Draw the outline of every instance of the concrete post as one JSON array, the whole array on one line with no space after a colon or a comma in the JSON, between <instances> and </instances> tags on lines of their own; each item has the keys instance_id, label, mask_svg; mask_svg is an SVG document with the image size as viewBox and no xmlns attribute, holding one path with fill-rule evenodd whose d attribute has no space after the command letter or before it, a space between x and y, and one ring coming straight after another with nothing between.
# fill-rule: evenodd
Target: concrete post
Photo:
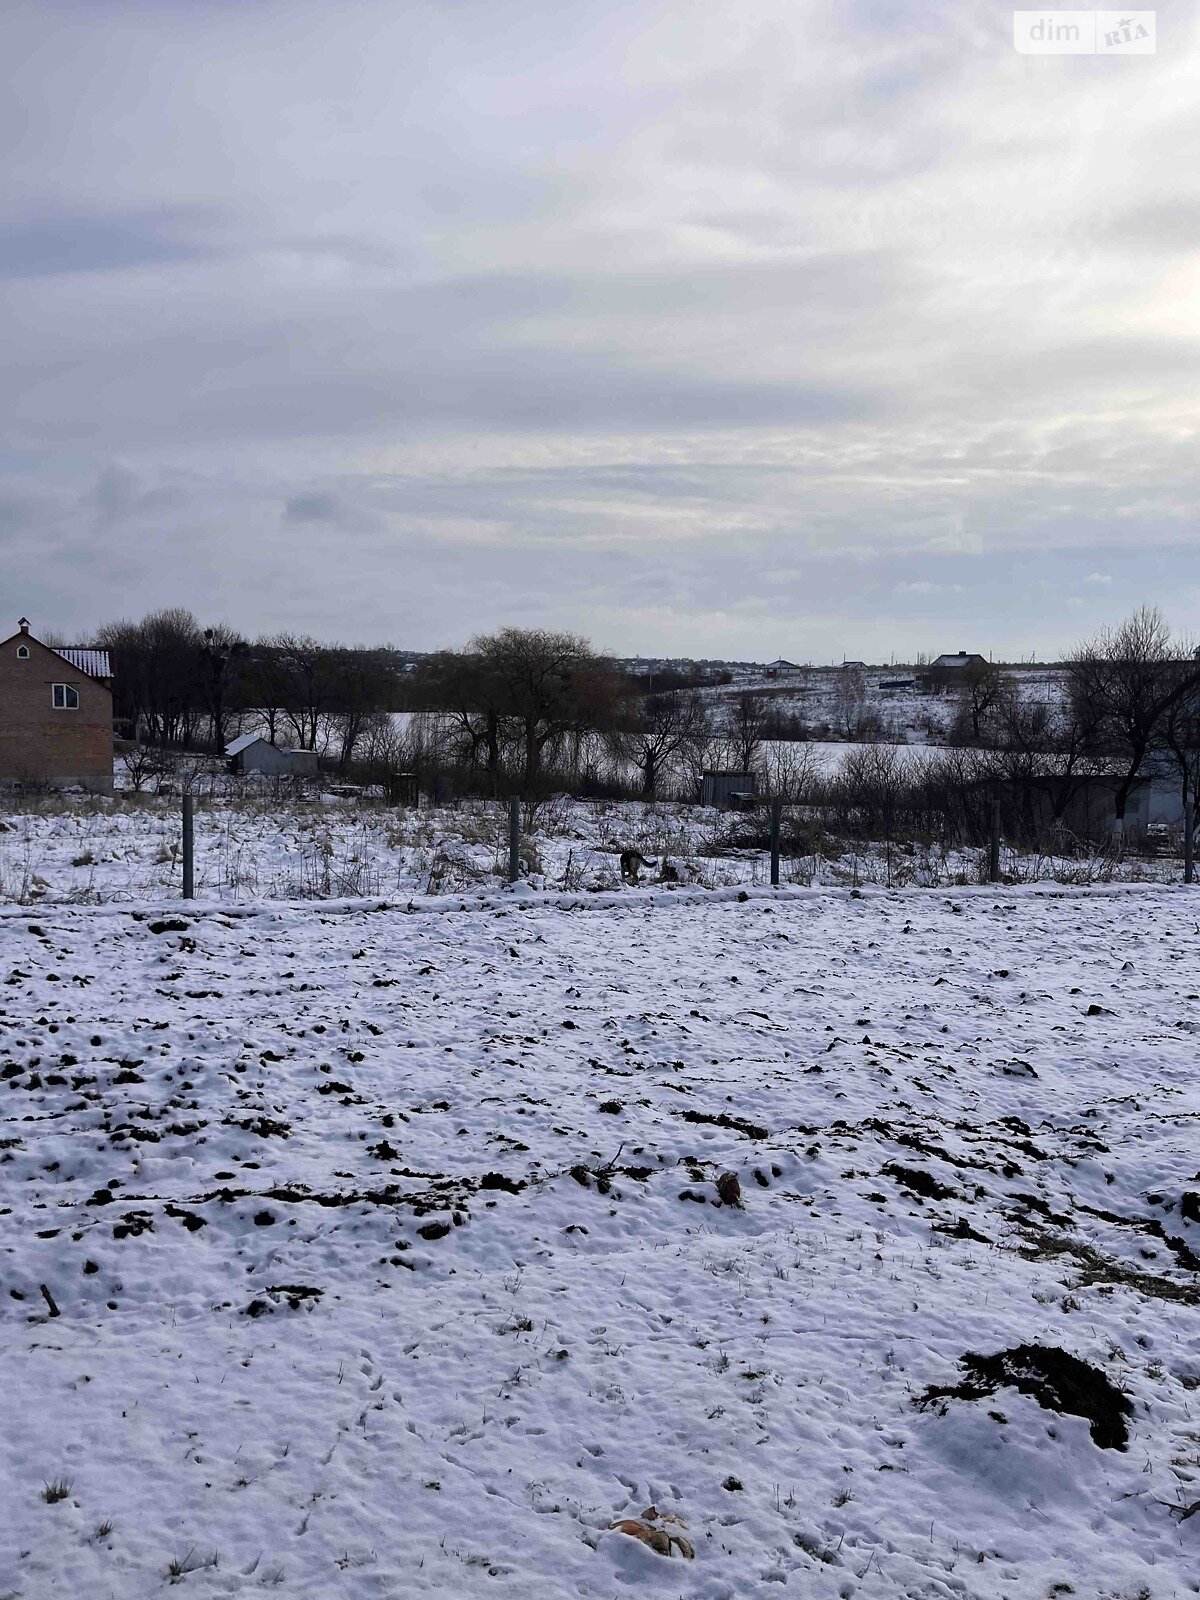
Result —
<instances>
[{"instance_id":1,"label":"concrete post","mask_svg":"<svg viewBox=\"0 0 1200 1600\"><path fill-rule=\"evenodd\" d=\"M520 795L513 794L509 798L509 883L516 883L520 876Z\"/></svg>"},{"instance_id":2,"label":"concrete post","mask_svg":"<svg viewBox=\"0 0 1200 1600\"><path fill-rule=\"evenodd\" d=\"M194 800L192 794L184 794L182 802L182 866L183 882L182 889L183 899L194 899Z\"/></svg>"},{"instance_id":3,"label":"concrete post","mask_svg":"<svg viewBox=\"0 0 1200 1600\"><path fill-rule=\"evenodd\" d=\"M1194 803L1190 798L1184 807L1184 883L1191 884L1194 880L1194 828L1195 824Z\"/></svg>"},{"instance_id":4,"label":"concrete post","mask_svg":"<svg viewBox=\"0 0 1200 1600\"><path fill-rule=\"evenodd\" d=\"M993 884L1000 882L1000 850L1001 838L1000 815L1000 804L998 799L993 799L991 807L990 822L988 881Z\"/></svg>"}]
</instances>

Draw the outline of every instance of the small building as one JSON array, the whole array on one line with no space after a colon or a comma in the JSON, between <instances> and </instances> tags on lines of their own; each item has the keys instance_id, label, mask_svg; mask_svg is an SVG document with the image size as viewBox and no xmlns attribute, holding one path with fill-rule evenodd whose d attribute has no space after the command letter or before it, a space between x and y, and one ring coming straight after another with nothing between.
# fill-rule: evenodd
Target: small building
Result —
<instances>
[{"instance_id":1,"label":"small building","mask_svg":"<svg viewBox=\"0 0 1200 1600\"><path fill-rule=\"evenodd\" d=\"M886 692L893 692L913 690L916 686L916 677L897 677L880 679L879 690Z\"/></svg>"},{"instance_id":2,"label":"small building","mask_svg":"<svg viewBox=\"0 0 1200 1600\"><path fill-rule=\"evenodd\" d=\"M1115 798L1121 783L1121 775L1105 771L1065 774L1049 770L1016 779L999 781L992 790L1001 799L1005 836L1032 844L1043 842L1058 829L1062 834L1095 844L1111 840L1116 830ZM1150 778L1136 777L1126 801L1123 830L1126 839L1134 844L1144 840L1152 819Z\"/></svg>"},{"instance_id":3,"label":"small building","mask_svg":"<svg viewBox=\"0 0 1200 1600\"><path fill-rule=\"evenodd\" d=\"M726 809L752 809L757 795L758 776L755 772L739 771L705 771L702 775L701 804Z\"/></svg>"},{"instance_id":4,"label":"small building","mask_svg":"<svg viewBox=\"0 0 1200 1600\"><path fill-rule=\"evenodd\" d=\"M986 658L982 654L961 651L939 655L932 664L931 671L966 671L970 669L977 669L988 665Z\"/></svg>"},{"instance_id":5,"label":"small building","mask_svg":"<svg viewBox=\"0 0 1200 1600\"><path fill-rule=\"evenodd\" d=\"M243 776L252 773L280 776L315 777L318 773L318 757L316 751L277 747L259 733L246 733L224 746L230 772Z\"/></svg>"},{"instance_id":6,"label":"small building","mask_svg":"<svg viewBox=\"0 0 1200 1600\"><path fill-rule=\"evenodd\" d=\"M990 664L982 654L964 651L940 654L929 666L921 677L920 686L924 691L945 695L957 693L965 687L980 681L990 669Z\"/></svg>"},{"instance_id":7,"label":"small building","mask_svg":"<svg viewBox=\"0 0 1200 1600\"><path fill-rule=\"evenodd\" d=\"M385 785L389 801L395 805L414 809L418 807L420 800L418 775L413 772L404 772L392 771L387 776Z\"/></svg>"},{"instance_id":8,"label":"small building","mask_svg":"<svg viewBox=\"0 0 1200 1600\"><path fill-rule=\"evenodd\" d=\"M106 650L47 646L32 635L28 619L20 618L18 632L0 644L0 784L84 788L94 793L113 792L113 722L112 671Z\"/></svg>"},{"instance_id":9,"label":"small building","mask_svg":"<svg viewBox=\"0 0 1200 1600\"><path fill-rule=\"evenodd\" d=\"M803 675L805 669L798 664L783 658L779 658L767 664L764 670L767 677L772 678L791 678Z\"/></svg>"}]
</instances>

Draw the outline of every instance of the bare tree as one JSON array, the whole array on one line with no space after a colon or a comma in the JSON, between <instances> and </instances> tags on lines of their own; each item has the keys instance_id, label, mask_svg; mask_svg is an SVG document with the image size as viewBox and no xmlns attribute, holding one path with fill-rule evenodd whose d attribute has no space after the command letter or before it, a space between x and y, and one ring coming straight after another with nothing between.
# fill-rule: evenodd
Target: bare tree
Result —
<instances>
[{"instance_id":1,"label":"bare tree","mask_svg":"<svg viewBox=\"0 0 1200 1600\"><path fill-rule=\"evenodd\" d=\"M1182 807L1185 812L1189 804L1195 805L1200 783L1200 686L1194 686L1172 705L1163 717L1158 738L1161 762L1173 770L1180 785Z\"/></svg>"},{"instance_id":2,"label":"bare tree","mask_svg":"<svg viewBox=\"0 0 1200 1600\"><path fill-rule=\"evenodd\" d=\"M351 763L359 741L369 724L386 720L395 694L395 673L390 659L385 652L360 649L338 649L332 652L328 667L329 682L327 689L330 725L338 739L339 770L345 772Z\"/></svg>"},{"instance_id":3,"label":"bare tree","mask_svg":"<svg viewBox=\"0 0 1200 1600\"><path fill-rule=\"evenodd\" d=\"M186 745L193 739L203 714L205 698L202 632L193 615L184 608L174 607L152 612L139 622L121 621L101 628L97 641L114 658L116 715L129 724L134 737L142 730L149 742Z\"/></svg>"},{"instance_id":4,"label":"bare tree","mask_svg":"<svg viewBox=\"0 0 1200 1600\"><path fill-rule=\"evenodd\" d=\"M277 743L285 708L290 702L293 681L288 661L273 638L260 638L250 649L243 676L242 695L244 707L258 712L266 723L268 741L273 745Z\"/></svg>"},{"instance_id":5,"label":"bare tree","mask_svg":"<svg viewBox=\"0 0 1200 1600\"><path fill-rule=\"evenodd\" d=\"M163 774L165 758L162 751L138 740L124 750L122 759L134 793L141 794L154 781L160 780Z\"/></svg>"},{"instance_id":6,"label":"bare tree","mask_svg":"<svg viewBox=\"0 0 1200 1600\"><path fill-rule=\"evenodd\" d=\"M1114 630L1107 630L1078 648L1068 660L1070 694L1079 720L1090 729L1096 751L1114 758L1119 765L1118 782L1114 798L1115 832L1123 834L1129 797L1174 710L1200 689L1200 667L1188 643L1174 639L1158 608L1142 607Z\"/></svg>"},{"instance_id":7,"label":"bare tree","mask_svg":"<svg viewBox=\"0 0 1200 1600\"><path fill-rule=\"evenodd\" d=\"M848 814L854 818L858 827L868 833L877 831L890 838L895 833L897 816L907 784L904 761L895 746L869 745L851 750L843 757L835 779L835 787Z\"/></svg>"},{"instance_id":8,"label":"bare tree","mask_svg":"<svg viewBox=\"0 0 1200 1600\"><path fill-rule=\"evenodd\" d=\"M226 742L226 727L231 702L237 695L247 652L247 645L236 632L224 624L204 628L202 643L199 648L203 699L210 723L212 738L218 750L223 752Z\"/></svg>"},{"instance_id":9,"label":"bare tree","mask_svg":"<svg viewBox=\"0 0 1200 1600\"><path fill-rule=\"evenodd\" d=\"M643 796L648 799L656 798L661 780L673 764L707 738L709 727L703 700L694 692L673 691L649 696L637 702L631 725L617 731L612 740L614 750L619 759L627 761L641 772Z\"/></svg>"},{"instance_id":10,"label":"bare tree","mask_svg":"<svg viewBox=\"0 0 1200 1600\"><path fill-rule=\"evenodd\" d=\"M767 791L790 805L801 803L812 793L822 778L821 764L811 744L792 742L775 744L768 752L766 763Z\"/></svg>"},{"instance_id":11,"label":"bare tree","mask_svg":"<svg viewBox=\"0 0 1200 1600\"><path fill-rule=\"evenodd\" d=\"M502 725L501 710L502 684L488 669L483 656L475 652L440 652L422 663L417 684L419 703L424 709L441 711L448 717L467 766L484 769L491 777L493 788L498 786L505 730Z\"/></svg>"},{"instance_id":12,"label":"bare tree","mask_svg":"<svg viewBox=\"0 0 1200 1600\"><path fill-rule=\"evenodd\" d=\"M837 728L844 739L853 740L859 737L866 710L866 682L862 670L854 666L845 666L840 669L835 699Z\"/></svg>"},{"instance_id":13,"label":"bare tree","mask_svg":"<svg viewBox=\"0 0 1200 1600\"><path fill-rule=\"evenodd\" d=\"M960 671L960 704L952 734L953 742L970 744L976 747L984 745L993 732L990 723L1009 689L1009 683L994 664L984 661L971 663Z\"/></svg>"},{"instance_id":14,"label":"bare tree","mask_svg":"<svg viewBox=\"0 0 1200 1600\"><path fill-rule=\"evenodd\" d=\"M530 792L539 785L546 749L567 735L600 731L611 725L618 699L618 680L606 661L597 655L585 639L569 633L505 628L495 634L474 639L471 649L480 659L481 669L500 718L509 717L518 726L522 749L524 787Z\"/></svg>"},{"instance_id":15,"label":"bare tree","mask_svg":"<svg viewBox=\"0 0 1200 1600\"><path fill-rule=\"evenodd\" d=\"M1095 768L1095 734L1071 699L1059 705L1024 697L1015 684L1009 684L991 712L1000 773L1012 794L1021 796L1022 823L1029 837L1034 837L1039 822L1033 799L1037 791L1047 796L1051 824L1059 825L1086 785Z\"/></svg>"},{"instance_id":16,"label":"bare tree","mask_svg":"<svg viewBox=\"0 0 1200 1600\"><path fill-rule=\"evenodd\" d=\"M283 716L299 748L318 750L326 718L332 707L333 654L330 648L310 636L282 633L269 642L285 678Z\"/></svg>"},{"instance_id":17,"label":"bare tree","mask_svg":"<svg viewBox=\"0 0 1200 1600\"><path fill-rule=\"evenodd\" d=\"M761 749L770 717L769 703L766 696L746 690L738 693L727 706L721 731L731 747L737 770L747 772L751 770Z\"/></svg>"}]
</instances>

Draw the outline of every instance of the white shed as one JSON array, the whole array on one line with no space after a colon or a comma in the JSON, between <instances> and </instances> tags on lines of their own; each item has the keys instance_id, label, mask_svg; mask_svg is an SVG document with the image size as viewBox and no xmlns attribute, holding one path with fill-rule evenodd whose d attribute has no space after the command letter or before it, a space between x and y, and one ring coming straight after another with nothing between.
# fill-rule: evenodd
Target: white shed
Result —
<instances>
[{"instance_id":1,"label":"white shed","mask_svg":"<svg viewBox=\"0 0 1200 1600\"><path fill-rule=\"evenodd\" d=\"M316 776L318 771L318 758L315 751L276 747L259 733L246 733L225 745L225 754L232 772L242 775L254 772L272 775Z\"/></svg>"}]
</instances>

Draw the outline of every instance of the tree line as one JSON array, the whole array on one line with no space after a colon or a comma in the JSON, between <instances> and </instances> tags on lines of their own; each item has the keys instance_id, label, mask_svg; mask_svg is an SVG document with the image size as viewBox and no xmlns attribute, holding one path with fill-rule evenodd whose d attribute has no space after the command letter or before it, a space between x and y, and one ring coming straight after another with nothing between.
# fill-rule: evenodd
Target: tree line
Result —
<instances>
[{"instance_id":1,"label":"tree line","mask_svg":"<svg viewBox=\"0 0 1200 1600\"><path fill-rule=\"evenodd\" d=\"M185 608L169 608L102 627L95 642L113 658L116 722L125 735L147 745L222 751L234 732L251 719L270 742L320 752L343 772L360 763L376 772L417 767L444 773L456 791L498 792L517 782L527 794L562 785L595 765L599 753L637 772L639 791L650 798L677 785L681 769L694 765L718 733L728 735L740 766L749 768L768 731L769 711L756 695L737 695L717 716L710 713L696 685L727 681L728 676L669 670L639 679L624 672L577 634L547 630L507 628L474 638L465 650L438 652L417 662L395 650L351 648L288 632L246 640L224 624L204 626ZM397 730L395 712L425 713L407 735Z\"/></svg>"},{"instance_id":2,"label":"tree line","mask_svg":"<svg viewBox=\"0 0 1200 1600\"><path fill-rule=\"evenodd\" d=\"M680 673L625 675L581 637L570 633L507 628L474 639L465 652L442 652L423 663L418 682L423 708L442 718L442 749L470 784L497 792L516 781L529 796L557 788L599 784L602 760L612 773L636 773L636 792L648 799L698 791L700 770L707 764L723 764L750 771L768 738L773 714L767 697L747 690L710 702L699 688L729 681L727 673L712 678ZM619 776L612 788L623 793L628 787Z\"/></svg>"},{"instance_id":3,"label":"tree line","mask_svg":"<svg viewBox=\"0 0 1200 1600\"><path fill-rule=\"evenodd\" d=\"M694 795L705 765L753 772L773 742L796 736L796 719L779 714L777 697L752 690L712 692L717 682L698 673L632 677L575 633L509 627L474 638L466 648L414 659L390 648L352 648L286 632L247 641L223 624L203 627L189 611L173 608L103 627L96 640L114 659L116 715L127 733L150 744L223 750L232 730L251 719L270 741L320 752L344 772L358 763L378 772L417 769L441 776L453 792L498 793L517 784L528 794L603 782L603 770L628 774L643 797ZM997 753L1012 777L1055 774L1057 807L1102 768L1115 784L1115 812L1120 827L1139 777L1174 772L1185 801L1194 800L1200 780L1200 661L1193 641L1174 636L1157 610L1142 607L1123 623L1084 642L1066 658L1058 697L1033 699L1014 675L979 662L950 679L957 706L946 742ZM866 692L861 673L849 670L841 694L842 737L878 740L880 727L863 713ZM397 711L424 713L404 726Z\"/></svg>"},{"instance_id":4,"label":"tree line","mask_svg":"<svg viewBox=\"0 0 1200 1600\"><path fill-rule=\"evenodd\" d=\"M304 634L282 633L248 642L224 624L203 627L186 608L165 608L136 621L115 622L100 629L96 644L109 651L114 673L114 716L122 732L147 744L223 751L232 730L250 712L260 718L269 741L329 754L343 769L349 766L368 729L398 706L407 659L391 649L362 649L324 643Z\"/></svg>"}]
</instances>

